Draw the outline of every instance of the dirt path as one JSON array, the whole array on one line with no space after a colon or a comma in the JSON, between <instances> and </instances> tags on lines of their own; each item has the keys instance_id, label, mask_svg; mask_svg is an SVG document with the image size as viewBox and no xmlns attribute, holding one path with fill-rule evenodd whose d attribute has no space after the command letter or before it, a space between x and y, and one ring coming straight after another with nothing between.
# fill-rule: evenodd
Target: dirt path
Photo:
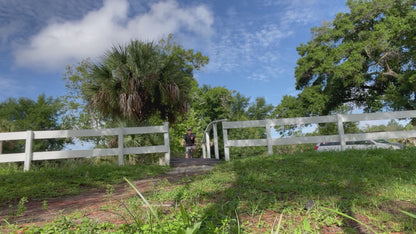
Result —
<instances>
[{"instance_id":1,"label":"dirt path","mask_svg":"<svg viewBox=\"0 0 416 234\"><path fill-rule=\"evenodd\" d=\"M121 216L110 209L102 209L107 205L121 205L120 201L136 195L135 191L126 183L114 186L114 190L110 197L105 189L91 189L82 192L78 195L47 199L45 205L43 200L29 200L25 205L26 210L19 217L11 216L13 210L7 207L0 210L0 224L5 224L4 220L11 224L16 224L20 226L32 225L41 225L44 223L50 222L60 217L77 212L84 217L101 222L110 221L115 224L125 222ZM199 172L168 174L157 177L134 181L132 182L140 192L145 193L151 189L160 182L168 180L171 184L187 176L203 173L203 171Z\"/></svg>"},{"instance_id":2,"label":"dirt path","mask_svg":"<svg viewBox=\"0 0 416 234\"><path fill-rule=\"evenodd\" d=\"M48 199L32 199L23 205L26 209L20 216L10 215L16 212L16 203L13 208L5 207L0 207L0 225L5 224L5 219L9 223L23 226L31 224L38 225L55 220L63 215L71 214L76 211L81 213L83 218L84 217L101 222L111 221L112 223L124 222L119 214L114 213L111 209L102 209L107 205L121 204L119 201L136 195L135 191L126 183L114 186L114 191L109 195L105 188L101 189L91 189L82 192L78 195L60 197ZM161 181L167 180L172 183L177 181L184 177L204 173L213 168L215 164L219 163L219 160L213 159L192 159L174 158L170 160L173 168L169 173L157 177L134 181L131 181L141 193L145 193L151 189ZM43 203L46 200L46 204Z\"/></svg>"}]
</instances>

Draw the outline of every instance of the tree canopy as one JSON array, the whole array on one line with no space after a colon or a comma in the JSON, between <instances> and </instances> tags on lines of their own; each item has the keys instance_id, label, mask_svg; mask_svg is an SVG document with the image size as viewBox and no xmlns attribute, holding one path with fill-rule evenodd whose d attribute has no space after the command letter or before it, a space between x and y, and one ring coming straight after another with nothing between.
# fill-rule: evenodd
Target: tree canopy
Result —
<instances>
[{"instance_id":1,"label":"tree canopy","mask_svg":"<svg viewBox=\"0 0 416 234\"><path fill-rule=\"evenodd\" d=\"M60 128L59 120L61 113L61 109L62 105L59 99L55 99L51 97L46 98L45 95L40 95L36 101L23 97L18 99L10 98L0 104L0 132L22 131L29 130L59 130ZM64 148L65 141L61 139L55 140L54 138L46 141L36 141L33 146L35 151L54 150L58 150ZM24 142L14 142L16 143L3 145L5 153L22 151L25 147Z\"/></svg>"},{"instance_id":2,"label":"tree canopy","mask_svg":"<svg viewBox=\"0 0 416 234\"><path fill-rule=\"evenodd\" d=\"M396 110L416 110L416 66L415 62L416 54L416 3L412 0L350 0L346 2L351 12L337 14L334 20L312 29L312 39L306 44L301 44L297 49L300 56L295 69L296 89L301 91L295 99L286 97L275 112L279 112L288 107L294 107L298 110L291 110L291 114L307 116L312 115L324 115L344 104L362 108L367 112L381 111L385 108Z\"/></svg>"},{"instance_id":3,"label":"tree canopy","mask_svg":"<svg viewBox=\"0 0 416 234\"><path fill-rule=\"evenodd\" d=\"M177 117L186 113L190 107L192 87L198 85L192 73L208 63L208 58L192 50L186 50L171 41L171 36L166 40L162 40L158 43L133 40L125 46L115 46L105 54L100 62L96 63L85 61L78 67L76 72L70 72L68 80L72 84L68 85L79 92L80 96L87 104L89 110L97 112L107 118L115 120L120 119L133 120L137 123L157 115L162 119L174 122Z\"/></svg>"}]
</instances>

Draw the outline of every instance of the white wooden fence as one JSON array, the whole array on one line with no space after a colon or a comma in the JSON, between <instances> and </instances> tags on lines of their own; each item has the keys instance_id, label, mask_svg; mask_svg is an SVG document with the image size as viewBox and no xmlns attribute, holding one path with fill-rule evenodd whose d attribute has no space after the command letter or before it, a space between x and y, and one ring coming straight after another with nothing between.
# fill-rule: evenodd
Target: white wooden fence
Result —
<instances>
[{"instance_id":1,"label":"white wooden fence","mask_svg":"<svg viewBox=\"0 0 416 234\"><path fill-rule=\"evenodd\" d=\"M353 122L373 120L399 119L416 118L416 111L399 111L397 112L370 113L364 114L357 114L345 115L341 114L329 116L306 117L296 118L289 118L245 121L223 122L223 129L224 151L226 161L230 160L229 147L236 147L259 146L267 146L269 155L273 153L272 148L273 145L303 144L308 143L315 143L332 141L335 142L341 142L341 149L345 150L346 141L350 141L376 139L386 139L403 138L416 137L416 131L400 131L380 132L366 133L344 134L343 122ZM294 125L317 124L320 123L337 123L339 135L311 136L292 137L282 138L272 138L271 133L271 128L277 126ZM267 139L250 139L228 140L228 129L245 128L255 128L257 127L265 127L267 135Z\"/></svg>"},{"instance_id":2,"label":"white wooden fence","mask_svg":"<svg viewBox=\"0 0 416 234\"><path fill-rule=\"evenodd\" d=\"M24 162L24 170L29 171L31 161L40 160L65 159L104 156L118 155L118 161L119 165L123 165L124 158L124 154L136 154L159 153L165 153L164 159L160 164L169 165L170 161L169 127L167 122L162 126L139 127L127 128L96 129L82 130L64 130L42 131L30 131L16 132L0 133L0 141L21 140L25 140L25 153L18 153L0 154L0 163L11 162ZM86 137L96 137L98 136L118 136L118 148L99 148L88 150L69 150L57 151L33 152L32 149L33 140L44 139L69 138ZM123 141L124 135L143 134L150 134L153 133L164 133L164 145L124 148Z\"/></svg>"}]
</instances>

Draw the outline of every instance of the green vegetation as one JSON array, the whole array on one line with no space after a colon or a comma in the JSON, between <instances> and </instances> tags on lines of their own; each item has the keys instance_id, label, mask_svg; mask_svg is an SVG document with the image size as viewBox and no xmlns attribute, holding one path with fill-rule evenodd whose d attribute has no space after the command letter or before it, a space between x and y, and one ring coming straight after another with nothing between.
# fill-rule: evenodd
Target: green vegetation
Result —
<instances>
[{"instance_id":1,"label":"green vegetation","mask_svg":"<svg viewBox=\"0 0 416 234\"><path fill-rule=\"evenodd\" d=\"M122 201L116 201L101 209L108 209L124 217L125 222L120 225L92 220L77 214L59 217L54 222L38 227L32 226L26 227L28 232L50 232L54 230L76 232L161 233L312 233L328 232L349 233L363 232L368 233L414 233L416 229L415 215L416 173L416 148L409 148L395 151L383 150L332 152L319 153L308 152L284 155L262 156L237 159L219 165L209 173L195 176L187 176L176 182L163 181L156 184L149 191L139 191L134 188L139 195ZM81 176L84 169L72 175L78 183L90 184L89 177ZM117 171L117 176L111 176L114 181L121 182L125 176L130 181L136 179L130 174ZM10 222L2 227L15 231L23 228ZM24 174L40 176L47 173L45 169ZM15 174L9 172L10 176L2 175L2 181L14 179ZM21 180L16 180L14 186L23 188L27 185ZM44 176L44 183L55 181ZM70 186L72 179L68 177L65 186ZM111 200L111 191L106 198ZM172 204L169 206L160 206L160 204ZM103 185L110 182L101 180ZM128 171L130 167L120 167ZM107 173L100 174L112 174L110 168ZM6 196L3 189L1 196ZM146 170L144 166L138 171Z\"/></svg>"},{"instance_id":2,"label":"green vegetation","mask_svg":"<svg viewBox=\"0 0 416 234\"><path fill-rule=\"evenodd\" d=\"M18 166L15 164L0 164L0 204L16 201L24 197L32 199L46 199L59 196L79 194L80 191L93 187L104 188L109 184L117 184L123 182L123 176L136 180L148 177L160 175L166 171L167 167L152 165L128 165L121 167L113 162L105 162L97 163L95 159L73 159L75 160L55 161L46 161L41 164L35 165L31 168L30 172L23 172L22 165Z\"/></svg>"},{"instance_id":3,"label":"green vegetation","mask_svg":"<svg viewBox=\"0 0 416 234\"><path fill-rule=\"evenodd\" d=\"M84 104L83 111L93 116L99 116L107 122L118 121L126 121L136 126L142 122L151 118L156 118L173 123L179 117L187 113L191 104L192 88L197 86L197 82L193 75L193 71L201 69L210 60L199 52L195 52L191 49L187 50L174 42L171 34L166 40L161 40L157 43L132 40L126 45L115 46L106 52L97 64L86 60L76 67L69 67L66 76L67 86L71 91L66 98L78 102L82 99ZM82 106L72 106L78 108Z\"/></svg>"},{"instance_id":4,"label":"green vegetation","mask_svg":"<svg viewBox=\"0 0 416 234\"><path fill-rule=\"evenodd\" d=\"M23 172L21 164L0 164L0 206L13 210L2 222L1 230L32 233L135 233L320 233L369 233L416 232L416 172L415 147L396 151L378 150L316 153L310 145L297 146L289 145L272 148L283 155L263 156L265 149L257 147L231 148L232 161L219 165L209 173L185 178L176 182L161 181L148 191L140 192L129 181L161 175L169 168L152 165L127 165L119 168L115 163L90 159L36 162L29 172ZM208 63L209 58L173 42L171 36L157 43L132 40L129 44L112 47L97 64L87 60L68 68L64 78L67 83L68 93L60 99L46 98L41 94L36 102L25 98L7 100L0 104L0 132L32 130L47 130L142 126L159 125L164 121L170 121L171 152L184 152L179 143L185 129L191 126L200 138L206 125L217 119L245 120L322 115L351 112L353 107L363 108L367 112L386 110L414 110L416 79L415 66L415 2L406 0L376 0L370 1L350 0L346 2L351 12L338 14L334 21L312 29L313 39L297 48L300 58L295 69L296 87L300 92L297 97L285 96L277 106L269 105L262 96L253 101L237 92L221 87L199 86L193 74ZM78 194L84 190L98 187L106 190L105 200L111 202L100 208L118 214L125 221L121 224L92 220L78 213L60 216L53 222L38 226L20 227L12 221L26 211L26 204L35 199L42 201L42 210L48 210L50 198ZM231 130L229 139L260 139L265 137L264 129L252 128L247 130ZM116 185L126 180L140 196L119 200L112 199ZM162 140L161 134L141 136L129 136L124 145L152 145ZM34 151L56 150L64 148L66 139L34 142ZM0 141L0 153L23 152L23 141ZM369 127L361 131L373 131L399 129L414 129L416 119L404 127L392 120L386 127ZM114 137L98 137L94 140L97 147L113 147L118 143ZM338 132L336 124L321 124L315 134L329 134ZM292 126L282 126L276 130L284 136L302 134ZM154 162L152 155L136 157L128 155L129 162ZM344 124L345 132L359 132L356 122ZM171 206L157 206L162 203Z\"/></svg>"},{"instance_id":5,"label":"green vegetation","mask_svg":"<svg viewBox=\"0 0 416 234\"><path fill-rule=\"evenodd\" d=\"M295 68L296 88L300 92L296 97L288 95L283 98L277 109L290 109L284 115L288 117L318 115L326 115L344 104L354 107L362 108L367 112L381 111L386 109L401 110L415 110L415 86L416 82L415 57L416 48L414 40L416 31L415 22L415 1L405 0L374 0L370 1L354 0L347 0L349 11L338 13L332 22L323 22L321 26L311 29L311 40L298 46L297 50L300 57Z\"/></svg>"},{"instance_id":6,"label":"green vegetation","mask_svg":"<svg viewBox=\"0 0 416 234\"><path fill-rule=\"evenodd\" d=\"M60 99L54 99L51 97L46 98L43 94L38 96L36 101L21 97L20 99L9 98L3 102L0 103L0 132L26 131L27 130L60 130L59 117L60 117L63 105L61 103ZM51 140L35 141L33 147L34 151L57 150L61 150L64 146L65 140L61 139L49 139ZM25 141L11 141L1 142L0 140L0 153L7 153L24 152Z\"/></svg>"}]
</instances>

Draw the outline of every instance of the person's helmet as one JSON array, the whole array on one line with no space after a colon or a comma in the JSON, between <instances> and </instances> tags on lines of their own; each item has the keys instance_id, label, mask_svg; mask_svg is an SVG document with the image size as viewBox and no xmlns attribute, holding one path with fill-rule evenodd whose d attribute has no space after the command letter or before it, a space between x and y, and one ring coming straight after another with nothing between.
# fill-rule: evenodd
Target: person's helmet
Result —
<instances>
[{"instance_id":1,"label":"person's helmet","mask_svg":"<svg viewBox=\"0 0 416 234\"><path fill-rule=\"evenodd\" d=\"M190 128L188 128L187 131L192 131L192 129Z\"/></svg>"}]
</instances>

